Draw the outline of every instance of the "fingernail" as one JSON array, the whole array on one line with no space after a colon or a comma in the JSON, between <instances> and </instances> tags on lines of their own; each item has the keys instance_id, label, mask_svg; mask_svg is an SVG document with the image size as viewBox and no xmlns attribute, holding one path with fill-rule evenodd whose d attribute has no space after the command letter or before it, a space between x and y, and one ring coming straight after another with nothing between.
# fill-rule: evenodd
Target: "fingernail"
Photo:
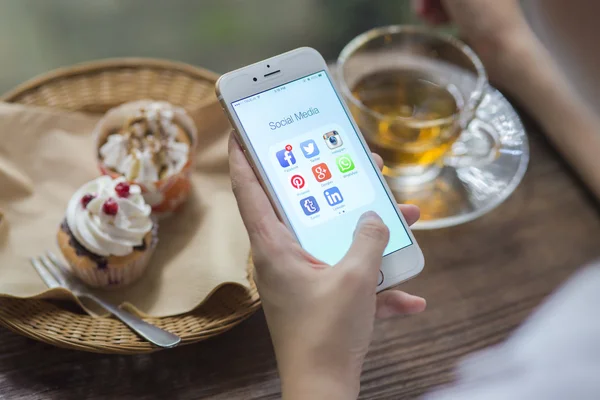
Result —
<instances>
[{"instance_id":1,"label":"fingernail","mask_svg":"<svg viewBox=\"0 0 600 400\"><path fill-rule=\"evenodd\" d=\"M364 223L368 221L381 221L381 219L377 213L373 211L368 211L364 213L363 213L359 219L357 223L356 227L353 233L353 237L355 236L357 232L359 227Z\"/></svg>"},{"instance_id":2,"label":"fingernail","mask_svg":"<svg viewBox=\"0 0 600 400\"><path fill-rule=\"evenodd\" d=\"M360 224L368 220L381 220L381 219L377 213L373 211L368 211L364 213L363 213L359 219L358 223Z\"/></svg>"},{"instance_id":3,"label":"fingernail","mask_svg":"<svg viewBox=\"0 0 600 400\"><path fill-rule=\"evenodd\" d=\"M353 237L355 236L360 226L364 223L368 221L378 221L378 222L382 221L378 214L376 212L372 211L367 211L361 215L358 221L355 229L353 233Z\"/></svg>"},{"instance_id":4,"label":"fingernail","mask_svg":"<svg viewBox=\"0 0 600 400\"><path fill-rule=\"evenodd\" d=\"M409 305L407 309L407 313L410 314L417 314L422 312L426 309L427 303L425 299L421 297L417 296L411 295L412 299L412 304Z\"/></svg>"},{"instance_id":5,"label":"fingernail","mask_svg":"<svg viewBox=\"0 0 600 400\"><path fill-rule=\"evenodd\" d=\"M413 6L414 12L420 16L422 16L422 15L424 11L424 4L422 0L413 0L412 4Z\"/></svg>"}]
</instances>

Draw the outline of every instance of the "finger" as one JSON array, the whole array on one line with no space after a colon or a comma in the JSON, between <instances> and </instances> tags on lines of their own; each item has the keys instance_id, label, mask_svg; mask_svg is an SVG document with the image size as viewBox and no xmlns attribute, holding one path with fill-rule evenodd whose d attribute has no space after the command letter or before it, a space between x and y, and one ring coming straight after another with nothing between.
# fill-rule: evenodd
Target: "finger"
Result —
<instances>
[{"instance_id":1,"label":"finger","mask_svg":"<svg viewBox=\"0 0 600 400\"><path fill-rule=\"evenodd\" d=\"M448 22L449 18L445 8L441 0L413 0L413 9L416 14L428 22L434 24L440 24Z\"/></svg>"},{"instance_id":2,"label":"finger","mask_svg":"<svg viewBox=\"0 0 600 400\"><path fill-rule=\"evenodd\" d=\"M419 220L420 216L420 210L418 206L410 204L399 204L399 207L408 225L410 226L417 222Z\"/></svg>"},{"instance_id":3,"label":"finger","mask_svg":"<svg viewBox=\"0 0 600 400\"><path fill-rule=\"evenodd\" d=\"M384 162L382 158L379 154L375 153L372 153L372 155L376 163L380 170L382 170L384 165Z\"/></svg>"},{"instance_id":4,"label":"finger","mask_svg":"<svg viewBox=\"0 0 600 400\"><path fill-rule=\"evenodd\" d=\"M353 242L350 248L340 263L351 266L351 268L359 268L364 269L367 273L372 272L373 280L377 280L377 275L382 262L383 252L389 240L389 230L380 217L374 211L368 211L362 215L355 230Z\"/></svg>"},{"instance_id":5,"label":"finger","mask_svg":"<svg viewBox=\"0 0 600 400\"><path fill-rule=\"evenodd\" d=\"M396 316L416 314L425 310L426 306L426 299L396 290L391 290L382 292L377 295L376 317L380 319L384 319Z\"/></svg>"},{"instance_id":6,"label":"finger","mask_svg":"<svg viewBox=\"0 0 600 400\"><path fill-rule=\"evenodd\" d=\"M420 210L417 206L406 204L408 205L398 204L409 226L417 222L420 216ZM371 153L377 165L381 169L383 169L384 163L383 159L380 155L376 153Z\"/></svg>"},{"instance_id":7,"label":"finger","mask_svg":"<svg viewBox=\"0 0 600 400\"><path fill-rule=\"evenodd\" d=\"M428 22L433 25L441 25L450 22L450 19L448 15L444 9L440 9L438 10L432 11L430 15L426 18L427 22Z\"/></svg>"},{"instance_id":8,"label":"finger","mask_svg":"<svg viewBox=\"0 0 600 400\"><path fill-rule=\"evenodd\" d=\"M265 233L265 230L276 229L281 226L276 214L268 198L249 163L236 139L232 134L229 141L229 160L232 188L237 201L241 216L248 231L251 236L256 233Z\"/></svg>"},{"instance_id":9,"label":"finger","mask_svg":"<svg viewBox=\"0 0 600 400\"><path fill-rule=\"evenodd\" d=\"M424 12L425 7L424 0L411 0L413 12L414 11L418 16L422 17Z\"/></svg>"}]
</instances>

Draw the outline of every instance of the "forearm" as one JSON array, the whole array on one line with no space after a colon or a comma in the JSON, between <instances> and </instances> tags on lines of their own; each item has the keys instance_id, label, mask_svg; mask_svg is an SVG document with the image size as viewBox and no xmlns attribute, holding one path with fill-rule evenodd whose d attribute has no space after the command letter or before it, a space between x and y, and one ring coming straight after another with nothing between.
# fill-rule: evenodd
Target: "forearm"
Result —
<instances>
[{"instance_id":1,"label":"forearm","mask_svg":"<svg viewBox=\"0 0 600 400\"><path fill-rule=\"evenodd\" d=\"M497 63L504 70L496 83L512 95L538 121L549 139L563 156L576 170L592 192L600 200L600 166L599 162L600 152L600 119L572 88L563 74L558 68L545 49L532 34L528 35L515 35L512 39L508 37L497 51L498 56Z\"/></svg>"}]
</instances>

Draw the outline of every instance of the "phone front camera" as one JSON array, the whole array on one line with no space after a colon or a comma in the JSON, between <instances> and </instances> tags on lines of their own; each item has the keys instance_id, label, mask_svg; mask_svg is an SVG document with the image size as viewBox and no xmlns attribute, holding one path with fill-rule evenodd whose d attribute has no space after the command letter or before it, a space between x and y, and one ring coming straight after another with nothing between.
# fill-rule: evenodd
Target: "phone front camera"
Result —
<instances>
[{"instance_id":1,"label":"phone front camera","mask_svg":"<svg viewBox=\"0 0 600 400\"><path fill-rule=\"evenodd\" d=\"M254 76L253 81L256 82L257 80L256 76L255 78Z\"/></svg>"}]
</instances>

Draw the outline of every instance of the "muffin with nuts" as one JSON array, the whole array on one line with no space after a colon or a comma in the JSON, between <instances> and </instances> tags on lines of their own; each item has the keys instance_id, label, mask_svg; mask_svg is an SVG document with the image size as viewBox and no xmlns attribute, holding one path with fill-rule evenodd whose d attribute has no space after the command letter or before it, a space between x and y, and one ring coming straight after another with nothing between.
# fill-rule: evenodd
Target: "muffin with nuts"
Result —
<instances>
[{"instance_id":1,"label":"muffin with nuts","mask_svg":"<svg viewBox=\"0 0 600 400\"><path fill-rule=\"evenodd\" d=\"M169 213L179 207L187 198L191 189L190 176L193 163L197 138L197 132L193 121L183 109L161 101L143 100L124 104L110 110L99 122L95 129L95 133L99 165L102 173L114 177L123 177L129 182L140 186L145 200L156 214Z\"/></svg>"},{"instance_id":2,"label":"muffin with nuts","mask_svg":"<svg viewBox=\"0 0 600 400\"><path fill-rule=\"evenodd\" d=\"M151 217L151 207L144 201L141 188L137 185L131 184L123 177L114 179L109 176L102 176L87 183L75 192L68 204L65 217L57 234L58 244L72 273L87 284L96 288L115 289L131 284L141 276L146 268L157 243L157 225Z\"/></svg>"}]
</instances>

